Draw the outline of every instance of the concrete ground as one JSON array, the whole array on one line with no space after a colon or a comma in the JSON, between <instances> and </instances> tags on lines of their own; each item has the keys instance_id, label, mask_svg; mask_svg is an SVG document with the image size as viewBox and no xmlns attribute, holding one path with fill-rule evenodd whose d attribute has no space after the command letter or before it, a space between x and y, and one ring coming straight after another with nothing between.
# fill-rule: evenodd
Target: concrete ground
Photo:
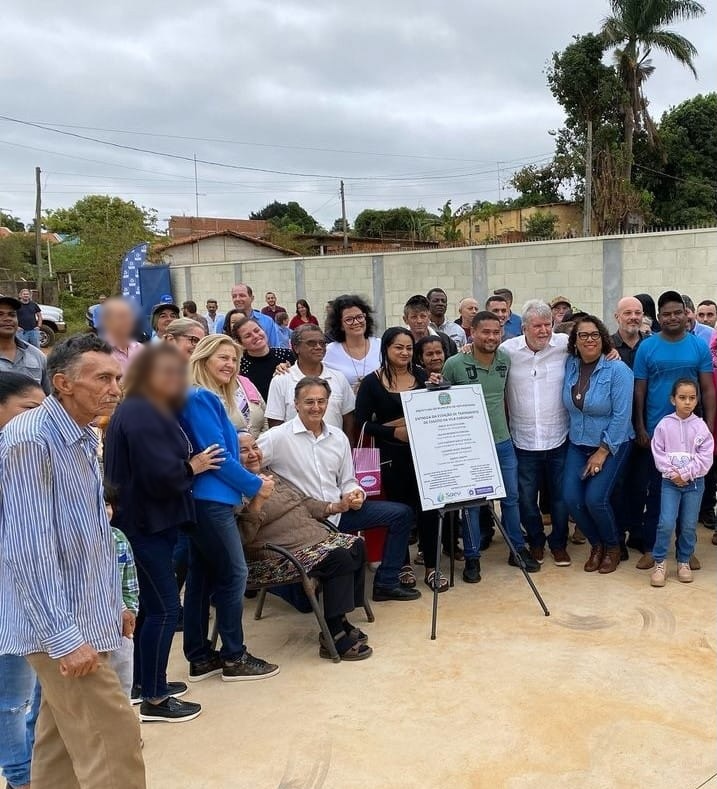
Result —
<instances>
[{"instance_id":1,"label":"concrete ground","mask_svg":"<svg viewBox=\"0 0 717 789\"><path fill-rule=\"evenodd\" d=\"M637 553L613 575L584 574L585 546L571 546L573 567L557 569L548 557L540 573L533 576L552 613L546 619L520 573L506 564L506 550L499 540L484 554L482 583L470 587L457 578L455 588L440 596L438 641L429 641L431 598L422 582L423 600L414 603L375 603L376 623L365 626L375 651L373 657L359 664L336 664L318 658L317 627L312 615L301 615L271 595L262 622L253 621L254 602L248 601L245 622L249 650L281 665L281 675L266 681L228 684L216 677L191 686L187 699L202 702L204 710L199 719L183 725L142 724L150 789L335 789L346 788L408 789L432 785L463 789L676 789L717 788L715 580L717 576L717 548L710 544L711 533L700 527L698 555L704 565L690 585L679 584L672 573L664 589L651 589L648 573L634 569ZM177 637L170 666L170 679L186 679L186 666ZM365 627L361 613L354 622Z\"/></svg>"}]
</instances>

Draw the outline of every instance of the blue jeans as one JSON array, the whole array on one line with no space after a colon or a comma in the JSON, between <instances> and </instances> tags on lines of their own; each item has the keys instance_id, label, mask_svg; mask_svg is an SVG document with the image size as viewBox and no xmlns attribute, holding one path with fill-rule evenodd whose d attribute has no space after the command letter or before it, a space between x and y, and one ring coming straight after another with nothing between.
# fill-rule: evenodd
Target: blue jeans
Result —
<instances>
[{"instance_id":1,"label":"blue jeans","mask_svg":"<svg viewBox=\"0 0 717 789\"><path fill-rule=\"evenodd\" d=\"M39 348L40 346L40 333L38 328L29 330L19 329L17 333L19 339L23 340L33 346Z\"/></svg>"},{"instance_id":2,"label":"blue jeans","mask_svg":"<svg viewBox=\"0 0 717 789\"><path fill-rule=\"evenodd\" d=\"M660 562L665 560L672 536L679 522L677 541L677 562L687 563L695 550L697 525L704 488L704 478L698 478L684 487L679 487L669 480L663 479L662 484L660 516L653 551L655 561Z\"/></svg>"},{"instance_id":3,"label":"blue jeans","mask_svg":"<svg viewBox=\"0 0 717 789\"><path fill-rule=\"evenodd\" d=\"M245 652L242 622L243 600L248 574L248 570L232 505L196 499L197 526L188 531L190 539L189 563L184 600L184 651L187 661L196 662L208 659L211 655L208 634L210 593L216 609L216 621L222 644L220 654L225 660L239 659Z\"/></svg>"},{"instance_id":4,"label":"blue jeans","mask_svg":"<svg viewBox=\"0 0 717 789\"><path fill-rule=\"evenodd\" d=\"M608 548L616 548L619 543L616 519L611 502L612 494L618 479L630 454L631 442L627 441L620 446L615 454L609 454L600 472L583 480L581 478L589 458L595 452L596 448L569 443L566 456L564 479L564 498L569 511L574 517L579 528L592 546L603 545Z\"/></svg>"},{"instance_id":5,"label":"blue jeans","mask_svg":"<svg viewBox=\"0 0 717 789\"><path fill-rule=\"evenodd\" d=\"M505 497L500 500L502 524L515 549L519 551L525 547L525 542L520 523L520 516L518 502L518 461L512 441L508 440L496 444L496 450L506 493ZM464 510L465 515L463 532L464 552L466 558L480 558L480 540L479 507L469 507Z\"/></svg>"},{"instance_id":6,"label":"blue jeans","mask_svg":"<svg viewBox=\"0 0 717 789\"><path fill-rule=\"evenodd\" d=\"M166 695L167 689L166 671L172 642L179 614L180 605L172 558L177 537L177 528L170 528L153 534L137 533L129 538L134 554L139 584L139 611L134 638L134 684L141 687L142 697L149 699L156 699Z\"/></svg>"},{"instance_id":7,"label":"blue jeans","mask_svg":"<svg viewBox=\"0 0 717 789\"><path fill-rule=\"evenodd\" d=\"M528 542L531 547L544 548L546 541L541 513L538 503L538 496L544 481L548 485L552 530L547 540L550 550L565 549L567 545L568 529L568 510L564 500L563 481L567 442L551 450L530 451L515 447L518 464L518 483L520 519L527 533Z\"/></svg>"},{"instance_id":8,"label":"blue jeans","mask_svg":"<svg viewBox=\"0 0 717 789\"><path fill-rule=\"evenodd\" d=\"M12 655L0 655L0 768L4 777L11 785L20 786L30 783L30 769L35 727L40 701L40 685L32 668L24 657Z\"/></svg>"},{"instance_id":9,"label":"blue jeans","mask_svg":"<svg viewBox=\"0 0 717 789\"><path fill-rule=\"evenodd\" d=\"M405 561L410 535L414 520L414 512L408 505L393 502L366 500L360 510L349 510L341 516L339 527L344 532L364 531L374 527L387 527L387 531L381 564L376 573L374 582L376 587L391 589L399 585L399 572Z\"/></svg>"}]
</instances>

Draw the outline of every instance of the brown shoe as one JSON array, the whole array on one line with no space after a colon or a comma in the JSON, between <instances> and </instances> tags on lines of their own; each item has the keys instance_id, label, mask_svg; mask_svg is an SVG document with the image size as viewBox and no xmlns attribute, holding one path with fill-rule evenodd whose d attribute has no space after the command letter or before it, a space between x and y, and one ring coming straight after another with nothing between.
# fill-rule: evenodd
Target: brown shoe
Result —
<instances>
[{"instance_id":1,"label":"brown shoe","mask_svg":"<svg viewBox=\"0 0 717 789\"><path fill-rule=\"evenodd\" d=\"M571 558L566 549L560 548L552 551L554 562L556 566L561 567L567 567L571 565Z\"/></svg>"},{"instance_id":2,"label":"brown shoe","mask_svg":"<svg viewBox=\"0 0 717 789\"><path fill-rule=\"evenodd\" d=\"M571 538L571 542L577 545L581 545L586 543L586 538L577 526L574 529L573 534Z\"/></svg>"},{"instance_id":3,"label":"brown shoe","mask_svg":"<svg viewBox=\"0 0 717 789\"><path fill-rule=\"evenodd\" d=\"M544 547L530 547L529 550L531 556L537 563L542 565L544 562Z\"/></svg>"},{"instance_id":4,"label":"brown shoe","mask_svg":"<svg viewBox=\"0 0 717 789\"><path fill-rule=\"evenodd\" d=\"M649 570L654 567L655 563L653 556L651 552L645 552L641 557L636 564L636 568L642 570Z\"/></svg>"},{"instance_id":5,"label":"brown shoe","mask_svg":"<svg viewBox=\"0 0 717 789\"><path fill-rule=\"evenodd\" d=\"M591 546L590 556L584 566L584 572L593 572L598 571L602 563L604 555L604 548L602 544Z\"/></svg>"},{"instance_id":6,"label":"brown shoe","mask_svg":"<svg viewBox=\"0 0 717 789\"><path fill-rule=\"evenodd\" d=\"M689 566L690 570L695 571L701 569L701 563L699 559L693 554L689 560Z\"/></svg>"},{"instance_id":7,"label":"brown shoe","mask_svg":"<svg viewBox=\"0 0 717 789\"><path fill-rule=\"evenodd\" d=\"M606 550L601 564L598 571L601 574L606 574L614 572L617 568L620 562L620 548L617 546Z\"/></svg>"}]
</instances>

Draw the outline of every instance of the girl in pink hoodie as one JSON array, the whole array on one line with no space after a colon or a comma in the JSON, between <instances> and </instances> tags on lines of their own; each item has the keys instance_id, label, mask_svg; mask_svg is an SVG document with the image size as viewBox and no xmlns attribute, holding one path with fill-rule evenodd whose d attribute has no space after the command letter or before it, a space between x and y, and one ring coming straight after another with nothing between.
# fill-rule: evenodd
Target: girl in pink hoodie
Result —
<instances>
[{"instance_id":1,"label":"girl in pink hoodie","mask_svg":"<svg viewBox=\"0 0 717 789\"><path fill-rule=\"evenodd\" d=\"M667 571L665 561L672 537L677 527L677 544L678 580L685 583L693 581L688 561L695 550L698 516L704 490L704 477L713 464L714 441L707 424L693 413L698 403L699 393L697 382L691 379L679 379L673 386L670 399L675 408L675 413L667 415L656 426L652 441L652 450L656 467L662 475L661 509L653 555L656 563L651 579L651 586L665 586Z\"/></svg>"}]
</instances>

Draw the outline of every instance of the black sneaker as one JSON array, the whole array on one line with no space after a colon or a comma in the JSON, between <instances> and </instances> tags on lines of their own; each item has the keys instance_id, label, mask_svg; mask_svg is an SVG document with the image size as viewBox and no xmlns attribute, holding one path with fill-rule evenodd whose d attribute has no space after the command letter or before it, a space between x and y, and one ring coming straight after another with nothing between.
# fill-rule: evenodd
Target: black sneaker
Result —
<instances>
[{"instance_id":1,"label":"black sneaker","mask_svg":"<svg viewBox=\"0 0 717 789\"><path fill-rule=\"evenodd\" d=\"M172 723L189 721L198 717L201 712L201 705L196 703L180 701L170 696L162 702L158 704L152 704L146 700L141 703L139 717L141 722L168 722Z\"/></svg>"},{"instance_id":2,"label":"black sneaker","mask_svg":"<svg viewBox=\"0 0 717 789\"><path fill-rule=\"evenodd\" d=\"M141 693L141 686L137 685L133 685L131 690L131 694L130 699L132 705L136 705L141 703L143 699Z\"/></svg>"},{"instance_id":3,"label":"black sneaker","mask_svg":"<svg viewBox=\"0 0 717 789\"><path fill-rule=\"evenodd\" d=\"M707 529L714 530L717 524L717 518L714 510L707 510L707 511L700 513L698 519L701 524Z\"/></svg>"},{"instance_id":4,"label":"black sneaker","mask_svg":"<svg viewBox=\"0 0 717 789\"><path fill-rule=\"evenodd\" d=\"M527 572L538 572L540 569L540 565L530 554L529 550L525 547L518 550L518 553L522 559ZM513 553L511 553L508 559L508 564L516 568L520 566Z\"/></svg>"},{"instance_id":5,"label":"black sneaker","mask_svg":"<svg viewBox=\"0 0 717 789\"><path fill-rule=\"evenodd\" d=\"M462 577L465 583L478 583L481 579L481 575L480 560L477 558L466 558Z\"/></svg>"},{"instance_id":6,"label":"black sneaker","mask_svg":"<svg viewBox=\"0 0 717 789\"><path fill-rule=\"evenodd\" d=\"M374 586L372 596L373 601L377 602L386 601L411 601L419 599L422 596L419 590L400 585L393 588Z\"/></svg>"},{"instance_id":7,"label":"black sneaker","mask_svg":"<svg viewBox=\"0 0 717 789\"><path fill-rule=\"evenodd\" d=\"M167 682L167 692L169 696L175 698L179 698L183 696L188 692L188 688L187 684L183 682L178 681L176 682Z\"/></svg>"},{"instance_id":8,"label":"black sneaker","mask_svg":"<svg viewBox=\"0 0 717 789\"><path fill-rule=\"evenodd\" d=\"M241 658L223 661L222 680L228 682L264 679L278 674L280 670L278 666L255 657L245 651Z\"/></svg>"},{"instance_id":9,"label":"black sneaker","mask_svg":"<svg viewBox=\"0 0 717 789\"><path fill-rule=\"evenodd\" d=\"M188 678L189 682L198 682L222 673L224 662L218 653L212 653L208 658L202 661L190 662Z\"/></svg>"}]
</instances>

